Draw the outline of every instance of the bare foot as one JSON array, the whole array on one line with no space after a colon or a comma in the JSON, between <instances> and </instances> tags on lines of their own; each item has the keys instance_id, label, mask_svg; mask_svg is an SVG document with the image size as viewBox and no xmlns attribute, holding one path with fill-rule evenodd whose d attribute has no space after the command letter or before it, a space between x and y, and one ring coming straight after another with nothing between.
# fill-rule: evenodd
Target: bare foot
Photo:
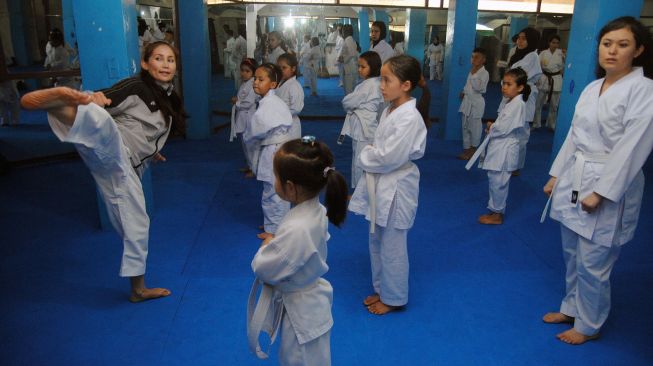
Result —
<instances>
[{"instance_id":1,"label":"bare foot","mask_svg":"<svg viewBox=\"0 0 653 366\"><path fill-rule=\"evenodd\" d=\"M393 306L384 304L384 303L380 300L376 302L367 307L368 311L373 314L378 315L383 315L389 312L394 311L401 308L400 306Z\"/></svg>"},{"instance_id":2,"label":"bare foot","mask_svg":"<svg viewBox=\"0 0 653 366\"><path fill-rule=\"evenodd\" d=\"M557 335L556 337L563 342L573 345L579 345L584 343L588 341L594 340L599 338L599 333L591 336L583 335L585 334L580 333L573 328Z\"/></svg>"},{"instance_id":3,"label":"bare foot","mask_svg":"<svg viewBox=\"0 0 653 366\"><path fill-rule=\"evenodd\" d=\"M257 238L264 240L268 238L269 237L273 237L273 234L266 232L261 233L257 234Z\"/></svg>"},{"instance_id":4,"label":"bare foot","mask_svg":"<svg viewBox=\"0 0 653 366\"><path fill-rule=\"evenodd\" d=\"M264 231L264 225L260 225L259 227L258 225L258 229L262 231Z\"/></svg>"},{"instance_id":5,"label":"bare foot","mask_svg":"<svg viewBox=\"0 0 653 366\"><path fill-rule=\"evenodd\" d=\"M545 323L553 324L568 323L572 323L573 325L574 319L574 318L562 313L558 312L550 312L546 314L542 318Z\"/></svg>"},{"instance_id":6,"label":"bare foot","mask_svg":"<svg viewBox=\"0 0 653 366\"><path fill-rule=\"evenodd\" d=\"M380 297L379 295L375 293L366 297L363 302L363 303L365 306L369 306L380 301Z\"/></svg>"},{"instance_id":7,"label":"bare foot","mask_svg":"<svg viewBox=\"0 0 653 366\"><path fill-rule=\"evenodd\" d=\"M129 300L130 302L135 303L159 298L168 296L172 293L168 289L162 288L146 288L138 290L132 290Z\"/></svg>"},{"instance_id":8,"label":"bare foot","mask_svg":"<svg viewBox=\"0 0 653 366\"><path fill-rule=\"evenodd\" d=\"M244 175L245 178L254 178L255 176L255 175L251 170L247 172Z\"/></svg>"}]
</instances>

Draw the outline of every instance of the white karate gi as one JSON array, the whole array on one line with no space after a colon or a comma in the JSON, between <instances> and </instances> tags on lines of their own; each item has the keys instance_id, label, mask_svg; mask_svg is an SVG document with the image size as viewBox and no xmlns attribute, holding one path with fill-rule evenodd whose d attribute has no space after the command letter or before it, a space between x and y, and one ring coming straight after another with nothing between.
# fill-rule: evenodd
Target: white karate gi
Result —
<instances>
[{"instance_id":1,"label":"white karate gi","mask_svg":"<svg viewBox=\"0 0 653 366\"><path fill-rule=\"evenodd\" d=\"M636 66L632 72L617 81L600 95L600 90L604 79L595 80L584 89L577 103L571 128L548 174L557 178L551 201L551 218L561 222L563 251L567 268L566 279L567 289L559 311L575 318L574 328L582 334L592 335L597 333L606 319L610 308L610 291L609 274L619 254L619 247L632 239L638 222L644 187L644 176L641 169L653 147L653 81L643 76L642 68ZM581 201L593 191L604 197L596 211L590 214L582 210ZM578 190L577 203L571 203L573 190Z\"/></svg>"},{"instance_id":2,"label":"white karate gi","mask_svg":"<svg viewBox=\"0 0 653 366\"><path fill-rule=\"evenodd\" d=\"M303 42L301 48L299 55L299 64L303 77L303 86L306 87L310 86L310 76L308 73L311 71L307 71L307 69L309 62L311 47L310 42Z\"/></svg>"},{"instance_id":3,"label":"white karate gi","mask_svg":"<svg viewBox=\"0 0 653 366\"><path fill-rule=\"evenodd\" d=\"M341 56L342 50L344 46L344 39L338 32L334 49L335 55L335 63L337 67L339 76L339 84L338 86L342 87L344 82L344 72L343 63L339 61L339 57Z\"/></svg>"},{"instance_id":4,"label":"white karate gi","mask_svg":"<svg viewBox=\"0 0 653 366\"><path fill-rule=\"evenodd\" d=\"M349 205L349 210L357 214L364 215L374 228L374 233L370 234L369 241L373 284L375 292L379 294L383 303L394 306L402 306L408 302L408 278L409 266L407 252L407 231L413 226L418 203L420 173L417 166L412 162L424 156L427 130L422 118L416 107L416 100L412 98L390 113L388 107L384 110L374 137L374 145L365 146L361 152L359 162L366 174L359 180Z\"/></svg>"},{"instance_id":5,"label":"white karate gi","mask_svg":"<svg viewBox=\"0 0 653 366\"><path fill-rule=\"evenodd\" d=\"M226 47L224 50L224 68L225 68L224 72L225 78L231 78L233 75L234 67L232 59L232 55L234 47L235 42L235 38L231 37L226 41Z\"/></svg>"},{"instance_id":6,"label":"white karate gi","mask_svg":"<svg viewBox=\"0 0 653 366\"><path fill-rule=\"evenodd\" d=\"M266 61L271 63L276 64L277 62L278 57L285 53L287 53L279 46L278 46L269 53Z\"/></svg>"},{"instance_id":7,"label":"white karate gi","mask_svg":"<svg viewBox=\"0 0 653 366\"><path fill-rule=\"evenodd\" d=\"M483 66L473 74L469 72L463 92L464 96L459 109L462 114L462 127L463 149L479 146L482 132L482 118L484 113L485 103L483 96L486 90L489 79L489 74Z\"/></svg>"},{"instance_id":8,"label":"white karate gi","mask_svg":"<svg viewBox=\"0 0 653 366\"><path fill-rule=\"evenodd\" d=\"M394 56L394 51L392 47L384 40L380 40L377 44L377 45L370 48L370 51L374 51L374 52L378 53L381 59L382 63L384 63L390 58Z\"/></svg>"},{"instance_id":9,"label":"white karate gi","mask_svg":"<svg viewBox=\"0 0 653 366\"><path fill-rule=\"evenodd\" d=\"M240 64L246 56L247 52L247 44L246 39L239 35L234 41L231 56L230 56L233 69L234 85L237 90L240 86L241 82L240 69Z\"/></svg>"},{"instance_id":10,"label":"white karate gi","mask_svg":"<svg viewBox=\"0 0 653 366\"><path fill-rule=\"evenodd\" d=\"M328 271L327 258L328 222L325 210L317 196L293 207L280 224L275 238L268 244L260 248L254 258L251 265L257 279L250 295L248 307L248 337L251 350L261 359L268 356L260 350L258 338L261 331L268 333L273 341L280 326L281 328L281 347L279 353L280 364L286 366L327 366L331 364L330 355L330 330L333 325L331 310L333 299L333 290L329 282L321 277ZM255 308L256 290L260 282L264 283L261 295Z\"/></svg>"},{"instance_id":11,"label":"white karate gi","mask_svg":"<svg viewBox=\"0 0 653 366\"><path fill-rule=\"evenodd\" d=\"M48 113L48 121L55 135L62 141L74 144L81 157L93 176L105 204L110 222L123 240L123 253L120 271L120 276L125 277L141 276L145 273L148 250L149 230L150 221L146 209L140 176L151 158L166 142L170 130L160 110L150 110L137 95L131 95L120 102L116 99L110 108L105 109L95 104L83 105L78 106L75 120L72 127L65 125L52 115ZM122 86L124 90L138 90L143 83L133 78L121 81L117 86Z\"/></svg>"},{"instance_id":12,"label":"white karate gi","mask_svg":"<svg viewBox=\"0 0 653 366\"><path fill-rule=\"evenodd\" d=\"M293 117L293 125L290 134L291 139L301 138L301 124L299 116L304 106L304 91L300 83L297 81L295 75L281 84L276 90L276 95L286 103Z\"/></svg>"},{"instance_id":13,"label":"white karate gi","mask_svg":"<svg viewBox=\"0 0 653 366\"><path fill-rule=\"evenodd\" d=\"M240 86L237 96L237 101L235 105L236 113L232 126L233 131L231 135L240 135L242 145L244 154L249 168L252 169L252 160L256 150L259 148L257 144L247 144L242 135L256 110L256 103L259 98L253 89L253 84L254 78L250 78Z\"/></svg>"},{"instance_id":14,"label":"white karate gi","mask_svg":"<svg viewBox=\"0 0 653 366\"><path fill-rule=\"evenodd\" d=\"M540 77L542 72L537 51L532 51L526 55L520 60L511 66L511 70L520 67L527 73L528 81L528 85L530 86L531 92L526 103L526 121L530 123L533 121L535 113L535 106L538 95L538 91L536 84ZM518 169L522 169L525 164L525 158L527 149L527 145L530 135L530 129L528 129L526 134L521 142L520 149ZM507 101L507 98L504 97L500 103L499 112L503 106Z\"/></svg>"},{"instance_id":15,"label":"white karate gi","mask_svg":"<svg viewBox=\"0 0 653 366\"><path fill-rule=\"evenodd\" d=\"M394 55L396 56L401 55L405 53L404 47L404 43L403 42L399 42L395 44L394 51Z\"/></svg>"},{"instance_id":16,"label":"white karate gi","mask_svg":"<svg viewBox=\"0 0 653 366\"><path fill-rule=\"evenodd\" d=\"M348 36L345 40L340 55L343 59L342 65L343 71L343 84L345 95L347 95L353 91L358 77L358 56L357 45L351 36Z\"/></svg>"},{"instance_id":17,"label":"white karate gi","mask_svg":"<svg viewBox=\"0 0 653 366\"><path fill-rule=\"evenodd\" d=\"M264 228L266 232L274 234L279 224L290 208L289 202L284 201L275 193L274 186L273 159L276 152L281 145L287 141L291 140L290 131L293 125L293 118L286 104L276 95L274 90L270 90L266 96L259 101L259 105L246 128L243 137L247 145L260 145L252 158L252 169L256 174L258 180L263 182L263 189L261 202L264 218Z\"/></svg>"},{"instance_id":18,"label":"white karate gi","mask_svg":"<svg viewBox=\"0 0 653 366\"><path fill-rule=\"evenodd\" d=\"M355 188L363 173L359 160L360 153L364 147L373 143L375 134L380 116L382 114L384 101L380 89L380 77L371 77L358 84L353 92L345 96L342 102L343 108L347 113L340 135L349 135L352 139L352 150L351 187Z\"/></svg>"},{"instance_id":19,"label":"white karate gi","mask_svg":"<svg viewBox=\"0 0 653 366\"><path fill-rule=\"evenodd\" d=\"M441 65L443 61L443 53L444 49L441 43L435 46L432 42L428 47L427 51L429 55L429 61L430 81L435 79L440 80L442 79L442 74Z\"/></svg>"},{"instance_id":20,"label":"white karate gi","mask_svg":"<svg viewBox=\"0 0 653 366\"><path fill-rule=\"evenodd\" d=\"M320 68L320 61L322 57L322 52L319 45L311 47L306 69L306 73L309 74L304 78L308 78L311 88L311 94L317 94L317 75Z\"/></svg>"},{"instance_id":21,"label":"white karate gi","mask_svg":"<svg viewBox=\"0 0 653 366\"><path fill-rule=\"evenodd\" d=\"M562 73L564 69L564 57L562 52L559 48L552 54L550 50L546 49L539 53L539 58L543 73L556 74L549 76L542 74L537 84L539 91L536 102L535 113L532 127L537 128L541 127L541 109L544 104L549 104L549 110L546 125L550 128L555 128L555 125L562 86ZM550 103L548 102L549 94L551 94L551 98Z\"/></svg>"},{"instance_id":22,"label":"white karate gi","mask_svg":"<svg viewBox=\"0 0 653 366\"><path fill-rule=\"evenodd\" d=\"M491 211L504 214L509 188L509 181L512 171L516 170L519 162L519 156L520 144L527 132L528 126L525 121L526 107L521 94L516 96L506 104L500 112L487 137L487 146L484 151L485 157L479 167L488 171L489 189L489 199L487 208Z\"/></svg>"}]
</instances>

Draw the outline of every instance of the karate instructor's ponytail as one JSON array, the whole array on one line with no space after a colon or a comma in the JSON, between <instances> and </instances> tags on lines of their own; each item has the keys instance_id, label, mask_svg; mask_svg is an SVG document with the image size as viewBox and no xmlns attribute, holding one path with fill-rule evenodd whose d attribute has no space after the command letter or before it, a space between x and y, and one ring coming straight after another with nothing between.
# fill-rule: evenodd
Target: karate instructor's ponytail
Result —
<instances>
[{"instance_id":1,"label":"karate instructor's ponytail","mask_svg":"<svg viewBox=\"0 0 653 366\"><path fill-rule=\"evenodd\" d=\"M274 170L279 179L283 183L290 181L297 186L301 186L305 190L313 197L317 196L322 189L326 187L325 196L325 205L327 209L327 216L330 222L339 227L344 222L346 215L348 187L344 176L334 168L334 160L333 155L327 145L316 140L314 136L306 136L302 138L289 141L283 144L275 155L274 160Z\"/></svg>"}]
</instances>

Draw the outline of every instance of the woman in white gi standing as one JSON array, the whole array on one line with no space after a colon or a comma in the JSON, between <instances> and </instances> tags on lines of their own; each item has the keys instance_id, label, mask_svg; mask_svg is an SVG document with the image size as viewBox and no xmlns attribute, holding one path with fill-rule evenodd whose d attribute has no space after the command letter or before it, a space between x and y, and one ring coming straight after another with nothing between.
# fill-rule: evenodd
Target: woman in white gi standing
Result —
<instances>
[{"instance_id":1,"label":"woman in white gi standing","mask_svg":"<svg viewBox=\"0 0 653 366\"><path fill-rule=\"evenodd\" d=\"M412 227L417 209L419 190L419 169L412 161L424 156L427 131L420 112L416 108L416 102L410 93L419 84L421 77L421 68L419 62L411 56L402 55L390 58L381 68L381 91L385 101L389 103L382 115L374 137L374 143L364 147L360 154L359 163L366 175L359 180L349 205L349 210L360 215L365 215L370 224L369 245L374 293L366 297L363 302L370 313L381 315L396 309L408 303L408 286L409 268L407 248L407 231Z\"/></svg>"},{"instance_id":2,"label":"woman in white gi standing","mask_svg":"<svg viewBox=\"0 0 653 366\"><path fill-rule=\"evenodd\" d=\"M442 45L439 40L439 36L434 36L432 42L429 46L427 50L429 57L429 76L430 80L442 80L442 69L443 55L444 49Z\"/></svg>"},{"instance_id":3,"label":"woman in white gi standing","mask_svg":"<svg viewBox=\"0 0 653 366\"><path fill-rule=\"evenodd\" d=\"M170 291L163 288L146 288L144 279L149 237L149 221L140 177L149 161L166 161L160 152L171 130L183 132L186 116L180 99L174 91L172 81L176 71L177 51L165 42L152 42L144 48L140 75L123 80L110 88L92 94L88 94L64 87L40 90L26 94L20 102L25 109L46 109L51 129L61 141L73 143L93 176L105 203L110 221L123 240L123 253L120 276L130 278L131 288L130 301L136 302L170 295Z\"/></svg>"},{"instance_id":4,"label":"woman in white gi standing","mask_svg":"<svg viewBox=\"0 0 653 366\"><path fill-rule=\"evenodd\" d=\"M378 53L381 59L382 63L384 63L390 58L394 56L394 51L392 47L385 41L387 34L386 26L384 22L380 21L374 21L371 26L370 30L371 42L371 46L370 50Z\"/></svg>"},{"instance_id":5,"label":"woman in white gi standing","mask_svg":"<svg viewBox=\"0 0 653 366\"><path fill-rule=\"evenodd\" d=\"M344 44L341 51L339 60L343 66L343 86L345 95L350 94L354 89L357 80L358 74L357 70L359 65L357 64L358 56L357 44L353 39L353 27L350 25L343 25L343 36L345 37Z\"/></svg>"},{"instance_id":6,"label":"woman in white gi standing","mask_svg":"<svg viewBox=\"0 0 653 366\"><path fill-rule=\"evenodd\" d=\"M294 205L280 224L276 235L263 241L251 264L256 277L248 302L248 337L250 348L260 358L268 358L261 349L258 341L261 330L267 332L273 343L277 331L281 328L281 345L279 353L280 364L284 366L327 366L331 364L330 349L330 330L333 324L332 311L333 290L329 282L321 277L328 271L327 259L328 221L339 227L344 220L346 213L347 185L343 176L335 171L333 155L325 143L317 142L313 136L306 136L301 139L293 140L282 145L274 158L275 190L280 197ZM319 201L319 192L326 187L325 208ZM256 304L256 295L261 284L263 288Z\"/></svg>"},{"instance_id":7,"label":"woman in white gi standing","mask_svg":"<svg viewBox=\"0 0 653 366\"><path fill-rule=\"evenodd\" d=\"M290 208L289 204L277 195L274 188L273 157L279 147L284 143L292 139L290 134L293 127L293 118L288 107L284 101L276 95L274 90L281 80L281 71L277 65L270 63L265 63L256 68L253 86L255 93L261 96L258 107L247 126L243 136L245 143L251 146L254 153L252 157L252 168L258 180L263 182L263 189L261 202L264 219L263 232L257 235L261 240L274 235L279 224Z\"/></svg>"},{"instance_id":8,"label":"woman in white gi standing","mask_svg":"<svg viewBox=\"0 0 653 366\"><path fill-rule=\"evenodd\" d=\"M317 75L320 68L320 61L322 58L322 52L320 48L318 36L311 39L311 46L308 58L307 67L308 72L310 80L311 96L317 96Z\"/></svg>"},{"instance_id":9,"label":"woman in white gi standing","mask_svg":"<svg viewBox=\"0 0 653 366\"><path fill-rule=\"evenodd\" d=\"M381 60L377 53L372 51L368 51L360 55L358 62L358 74L363 81L350 94L346 95L342 102L343 108L347 114L338 140L341 144L345 135L352 137L352 150L351 187L355 188L363 174L363 171L359 164L359 156L364 147L372 144L378 124L379 117L383 110L383 98L380 88L380 78Z\"/></svg>"},{"instance_id":10,"label":"woman in white gi standing","mask_svg":"<svg viewBox=\"0 0 653 366\"><path fill-rule=\"evenodd\" d=\"M276 92L277 96L283 100L288 106L293 117L293 125L290 134L290 138L297 138L301 137L301 125L299 115L303 109L304 105L304 92L302 86L296 79L298 63L296 56L291 53L285 53L278 58L277 63L281 71L281 83Z\"/></svg>"},{"instance_id":11,"label":"woman in white gi standing","mask_svg":"<svg viewBox=\"0 0 653 366\"><path fill-rule=\"evenodd\" d=\"M562 75L565 64L565 54L559 49L560 43L560 37L557 35L552 35L548 41L549 48L540 52L539 57L541 66L543 73L538 83L539 94L536 103L535 114L533 122L533 128L537 128L541 127L541 109L544 104L549 104L549 109L546 124L548 128L555 129L555 125L562 87Z\"/></svg>"},{"instance_id":12,"label":"woman in white gi standing","mask_svg":"<svg viewBox=\"0 0 653 366\"><path fill-rule=\"evenodd\" d=\"M539 79L542 73L539 58L537 52L537 45L539 41L539 32L532 28L528 27L518 33L516 42L517 46L515 53L509 60L509 69L520 68L524 70L528 76L528 83L531 90L531 94L526 103L526 122L532 122L535 114L535 105L538 94L536 83ZM519 175L520 170L524 167L528 140L530 136L530 128L521 143L518 168L512 175ZM500 110L507 101L504 97L498 110Z\"/></svg>"},{"instance_id":13,"label":"woman in white gi standing","mask_svg":"<svg viewBox=\"0 0 653 366\"><path fill-rule=\"evenodd\" d=\"M610 275L622 246L632 239L637 225L644 188L644 176L641 169L653 147L653 69L653 45L647 29L633 17L622 17L612 21L602 28L599 34L597 76L602 77L588 85L583 91L577 103L571 127L549 173L551 177L543 189L551 198L551 218L560 222L563 254L566 265L566 293L558 312L548 313L542 319L547 323L571 323L574 327L557 335L558 340L571 344L579 344L597 338L610 310Z\"/></svg>"}]
</instances>

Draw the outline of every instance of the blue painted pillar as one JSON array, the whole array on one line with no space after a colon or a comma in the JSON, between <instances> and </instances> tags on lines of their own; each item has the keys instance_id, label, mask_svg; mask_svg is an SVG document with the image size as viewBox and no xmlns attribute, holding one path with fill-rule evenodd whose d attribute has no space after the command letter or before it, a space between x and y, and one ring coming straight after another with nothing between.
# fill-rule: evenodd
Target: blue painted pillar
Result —
<instances>
[{"instance_id":1,"label":"blue painted pillar","mask_svg":"<svg viewBox=\"0 0 653 366\"><path fill-rule=\"evenodd\" d=\"M424 56L424 50L426 30L426 24L427 14L425 9L413 9L409 8L406 10L405 45L407 54L414 57L422 63Z\"/></svg>"},{"instance_id":2,"label":"blue painted pillar","mask_svg":"<svg viewBox=\"0 0 653 366\"><path fill-rule=\"evenodd\" d=\"M528 18L524 17L511 16L510 19L510 40L516 34L523 29L527 27L528 27Z\"/></svg>"},{"instance_id":3,"label":"blue painted pillar","mask_svg":"<svg viewBox=\"0 0 653 366\"><path fill-rule=\"evenodd\" d=\"M385 11L379 10L375 10L375 21L381 21L385 23L386 27L386 41L389 42L390 38L389 20L389 16L388 15Z\"/></svg>"},{"instance_id":4,"label":"blue painted pillar","mask_svg":"<svg viewBox=\"0 0 653 366\"><path fill-rule=\"evenodd\" d=\"M359 26L359 22L357 21L349 23L352 25L353 33L353 35L352 36L355 41L358 41L360 37ZM360 45L360 42L359 43Z\"/></svg>"},{"instance_id":5,"label":"blue painted pillar","mask_svg":"<svg viewBox=\"0 0 653 366\"><path fill-rule=\"evenodd\" d=\"M11 35L16 63L21 66L30 65L32 62L27 48L25 35L27 34L25 27L24 6L24 1L20 0L8 0L7 5L9 13Z\"/></svg>"},{"instance_id":6,"label":"blue painted pillar","mask_svg":"<svg viewBox=\"0 0 653 366\"><path fill-rule=\"evenodd\" d=\"M458 111L460 104L459 94L464 87L471 66L470 61L471 53L475 46L475 40L478 0L450 0L449 4L447 24L444 67L444 87L446 103L444 113L444 135L446 140L462 140L462 132L461 121Z\"/></svg>"},{"instance_id":7,"label":"blue painted pillar","mask_svg":"<svg viewBox=\"0 0 653 366\"><path fill-rule=\"evenodd\" d=\"M77 42L76 35L75 25L73 13L73 0L62 0L62 15L63 27L64 39L66 43L75 48Z\"/></svg>"},{"instance_id":8,"label":"blue painted pillar","mask_svg":"<svg viewBox=\"0 0 653 366\"><path fill-rule=\"evenodd\" d=\"M275 30L275 18L273 17L267 17L267 28L269 31L270 32Z\"/></svg>"},{"instance_id":9,"label":"blue painted pillar","mask_svg":"<svg viewBox=\"0 0 653 366\"><path fill-rule=\"evenodd\" d=\"M368 51L370 48L370 37L369 20L369 16L368 12L366 8L362 8L358 14L359 18L358 22L359 32L358 41L361 48L361 53Z\"/></svg>"},{"instance_id":10,"label":"blue painted pillar","mask_svg":"<svg viewBox=\"0 0 653 366\"><path fill-rule=\"evenodd\" d=\"M639 18L643 4L643 0L616 1L608 0L576 0L572 20L562 89L552 152L550 162L554 160L567 134L571 124L577 101L582 91L591 81L595 80L595 66L597 62L598 33L602 27L612 19L627 15Z\"/></svg>"},{"instance_id":11,"label":"blue painted pillar","mask_svg":"<svg viewBox=\"0 0 653 366\"><path fill-rule=\"evenodd\" d=\"M208 12L205 0L186 0L178 2L178 13L182 61L183 90L185 107L191 116L187 122L187 137L191 139L204 139L210 137L210 107L209 103L211 74L210 65L210 54L208 24Z\"/></svg>"},{"instance_id":12,"label":"blue painted pillar","mask_svg":"<svg viewBox=\"0 0 653 366\"><path fill-rule=\"evenodd\" d=\"M137 30L135 0L97 0L93 1L81 0L72 0L72 7L66 9L71 10L76 31L83 85L85 90L96 90L109 87L118 81L132 76L140 70L140 61ZM153 214L153 198L149 168L143 176L142 181L148 212ZM104 203L98 193L98 204L101 226L105 229L111 228Z\"/></svg>"}]
</instances>

